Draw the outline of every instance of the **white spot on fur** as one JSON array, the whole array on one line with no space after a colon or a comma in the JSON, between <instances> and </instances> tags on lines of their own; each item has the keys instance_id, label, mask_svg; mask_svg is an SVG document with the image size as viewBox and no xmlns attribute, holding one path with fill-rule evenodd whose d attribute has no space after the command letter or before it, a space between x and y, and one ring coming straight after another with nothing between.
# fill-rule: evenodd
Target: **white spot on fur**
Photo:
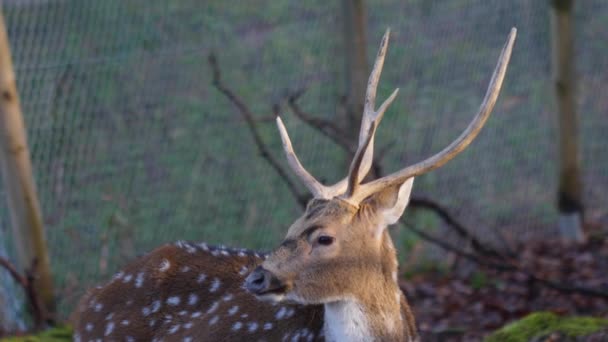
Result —
<instances>
[{"instance_id":1,"label":"white spot on fur","mask_svg":"<svg viewBox=\"0 0 608 342\"><path fill-rule=\"evenodd\" d=\"M151 313L151 309L148 307L144 307L143 306L142 311L143 316L147 316Z\"/></svg>"},{"instance_id":2,"label":"white spot on fur","mask_svg":"<svg viewBox=\"0 0 608 342\"><path fill-rule=\"evenodd\" d=\"M199 243L198 246L204 251L208 251L209 249L208 245L206 243L202 242L203 243Z\"/></svg>"},{"instance_id":3,"label":"white spot on fur","mask_svg":"<svg viewBox=\"0 0 608 342\"><path fill-rule=\"evenodd\" d=\"M202 273L197 277L197 283L199 283L199 284L203 282L207 278L206 274Z\"/></svg>"},{"instance_id":4,"label":"white spot on fur","mask_svg":"<svg viewBox=\"0 0 608 342\"><path fill-rule=\"evenodd\" d=\"M180 326L181 325L178 324L174 325L170 328L168 332L170 333L168 334L173 334L179 330Z\"/></svg>"},{"instance_id":5,"label":"white spot on fur","mask_svg":"<svg viewBox=\"0 0 608 342\"><path fill-rule=\"evenodd\" d=\"M144 274L143 272L139 272L136 277L135 282L135 287L137 288L141 288L143 284L144 278Z\"/></svg>"},{"instance_id":6,"label":"white spot on fur","mask_svg":"<svg viewBox=\"0 0 608 342\"><path fill-rule=\"evenodd\" d=\"M106 326L105 333L104 331L104 336L109 336L112 332L114 329L114 323L112 322L108 322L108 324Z\"/></svg>"},{"instance_id":7,"label":"white spot on fur","mask_svg":"<svg viewBox=\"0 0 608 342\"><path fill-rule=\"evenodd\" d=\"M124 273L125 272L121 271L119 272L113 276L112 280L117 280L122 278L124 274Z\"/></svg>"},{"instance_id":8,"label":"white spot on fur","mask_svg":"<svg viewBox=\"0 0 608 342\"><path fill-rule=\"evenodd\" d=\"M188 297L188 305L195 305L198 301L198 295L194 293L191 293Z\"/></svg>"},{"instance_id":9,"label":"white spot on fur","mask_svg":"<svg viewBox=\"0 0 608 342\"><path fill-rule=\"evenodd\" d=\"M89 323L87 323L85 327L85 330L88 332L92 331L93 327L94 327L93 324Z\"/></svg>"},{"instance_id":10,"label":"white spot on fur","mask_svg":"<svg viewBox=\"0 0 608 342\"><path fill-rule=\"evenodd\" d=\"M241 329L243 325L241 322L237 322L233 325L232 329L233 331L237 331Z\"/></svg>"},{"instance_id":11,"label":"white spot on fur","mask_svg":"<svg viewBox=\"0 0 608 342\"><path fill-rule=\"evenodd\" d=\"M188 311L184 310L181 311L177 314L180 316L184 316L188 314Z\"/></svg>"},{"instance_id":12,"label":"white spot on fur","mask_svg":"<svg viewBox=\"0 0 608 342\"><path fill-rule=\"evenodd\" d=\"M103 304L99 303L97 303L96 305L95 303L94 310L96 312L100 312L103 307Z\"/></svg>"},{"instance_id":13,"label":"white spot on fur","mask_svg":"<svg viewBox=\"0 0 608 342\"><path fill-rule=\"evenodd\" d=\"M190 267L188 266L183 266L183 268L182 266L180 270L182 273L186 273L186 272L190 271Z\"/></svg>"},{"instance_id":14,"label":"white spot on fur","mask_svg":"<svg viewBox=\"0 0 608 342\"><path fill-rule=\"evenodd\" d=\"M180 300L179 296L173 296L171 297L170 297L166 300L167 304L172 305L170 306L175 306L179 305L180 301Z\"/></svg>"},{"instance_id":15,"label":"white spot on fur","mask_svg":"<svg viewBox=\"0 0 608 342\"><path fill-rule=\"evenodd\" d=\"M107 321L108 321L112 319L114 315L114 313L111 313L109 314L105 317L106 322Z\"/></svg>"},{"instance_id":16,"label":"white spot on fur","mask_svg":"<svg viewBox=\"0 0 608 342\"><path fill-rule=\"evenodd\" d=\"M124 276L123 279L123 283L129 283L133 277L131 274L128 274Z\"/></svg>"},{"instance_id":17,"label":"white spot on fur","mask_svg":"<svg viewBox=\"0 0 608 342\"><path fill-rule=\"evenodd\" d=\"M264 324L263 329L267 331L272 329L273 327L273 323L268 322Z\"/></svg>"},{"instance_id":18,"label":"white spot on fur","mask_svg":"<svg viewBox=\"0 0 608 342\"><path fill-rule=\"evenodd\" d=\"M228 301L232 300L235 297L231 294L229 294L225 295L223 298L222 296L222 300L227 302Z\"/></svg>"},{"instance_id":19,"label":"white spot on fur","mask_svg":"<svg viewBox=\"0 0 608 342\"><path fill-rule=\"evenodd\" d=\"M221 284L221 282L218 278L214 278L214 279L208 291L212 293L215 292L220 288Z\"/></svg>"},{"instance_id":20,"label":"white spot on fur","mask_svg":"<svg viewBox=\"0 0 608 342\"><path fill-rule=\"evenodd\" d=\"M247 254L242 251L239 251L238 254L239 257L245 257L246 255Z\"/></svg>"},{"instance_id":21,"label":"white spot on fur","mask_svg":"<svg viewBox=\"0 0 608 342\"><path fill-rule=\"evenodd\" d=\"M159 300L155 300L151 305L151 312L154 313L158 312L161 306L161 301Z\"/></svg>"},{"instance_id":22,"label":"white spot on fur","mask_svg":"<svg viewBox=\"0 0 608 342\"><path fill-rule=\"evenodd\" d=\"M196 318L201 316L203 314L199 311L195 312L191 314L191 318Z\"/></svg>"},{"instance_id":23,"label":"white spot on fur","mask_svg":"<svg viewBox=\"0 0 608 342\"><path fill-rule=\"evenodd\" d=\"M248 322L248 331L251 333L255 332L258 328L258 323L254 322L250 322L249 324Z\"/></svg>"},{"instance_id":24,"label":"white spot on fur","mask_svg":"<svg viewBox=\"0 0 608 342\"><path fill-rule=\"evenodd\" d=\"M279 320L285 318L287 311L288 310L284 307L281 307L276 313L275 318Z\"/></svg>"},{"instance_id":25,"label":"white spot on fur","mask_svg":"<svg viewBox=\"0 0 608 342\"><path fill-rule=\"evenodd\" d=\"M163 272L167 271L170 267L171 264L170 264L169 260L165 259L163 259L160 264L159 269L162 273Z\"/></svg>"},{"instance_id":26,"label":"white spot on fur","mask_svg":"<svg viewBox=\"0 0 608 342\"><path fill-rule=\"evenodd\" d=\"M228 310L228 315L231 316L237 313L239 309L239 307L240 306L236 305L232 307Z\"/></svg>"},{"instance_id":27,"label":"white spot on fur","mask_svg":"<svg viewBox=\"0 0 608 342\"><path fill-rule=\"evenodd\" d=\"M127 336L126 339L127 342L135 342L135 339L133 337L129 336Z\"/></svg>"},{"instance_id":28,"label":"white spot on fur","mask_svg":"<svg viewBox=\"0 0 608 342\"><path fill-rule=\"evenodd\" d=\"M188 322L184 324L183 327L185 329L190 329L193 325L193 323L192 322Z\"/></svg>"},{"instance_id":29,"label":"white spot on fur","mask_svg":"<svg viewBox=\"0 0 608 342\"><path fill-rule=\"evenodd\" d=\"M218 306L219 308L219 304L217 301L213 303L212 304L207 311L207 314L210 314L217 310Z\"/></svg>"},{"instance_id":30,"label":"white spot on fur","mask_svg":"<svg viewBox=\"0 0 608 342\"><path fill-rule=\"evenodd\" d=\"M296 311L292 308L291 308L287 309L287 310L285 314L285 318L289 318L293 316L295 312Z\"/></svg>"},{"instance_id":31,"label":"white spot on fur","mask_svg":"<svg viewBox=\"0 0 608 342\"><path fill-rule=\"evenodd\" d=\"M239 275L244 275L248 273L249 271L249 270L246 266L242 266L239 272Z\"/></svg>"},{"instance_id":32,"label":"white spot on fur","mask_svg":"<svg viewBox=\"0 0 608 342\"><path fill-rule=\"evenodd\" d=\"M245 313L241 315L241 318L247 318L249 315L246 313Z\"/></svg>"},{"instance_id":33,"label":"white spot on fur","mask_svg":"<svg viewBox=\"0 0 608 342\"><path fill-rule=\"evenodd\" d=\"M193 338L188 336L189 337L185 337L183 340L183 342L192 342L193 340Z\"/></svg>"},{"instance_id":34,"label":"white spot on fur","mask_svg":"<svg viewBox=\"0 0 608 342\"><path fill-rule=\"evenodd\" d=\"M121 325L126 326L128 326L130 322L127 320L123 320L122 322L121 320Z\"/></svg>"},{"instance_id":35,"label":"white spot on fur","mask_svg":"<svg viewBox=\"0 0 608 342\"><path fill-rule=\"evenodd\" d=\"M196 248L191 245L192 244L187 243L185 246L186 251L190 254L194 254L196 252Z\"/></svg>"},{"instance_id":36,"label":"white spot on fur","mask_svg":"<svg viewBox=\"0 0 608 342\"><path fill-rule=\"evenodd\" d=\"M217 316L215 316L209 320L209 324L210 326L216 324L219 320L219 316L215 315Z\"/></svg>"}]
</instances>

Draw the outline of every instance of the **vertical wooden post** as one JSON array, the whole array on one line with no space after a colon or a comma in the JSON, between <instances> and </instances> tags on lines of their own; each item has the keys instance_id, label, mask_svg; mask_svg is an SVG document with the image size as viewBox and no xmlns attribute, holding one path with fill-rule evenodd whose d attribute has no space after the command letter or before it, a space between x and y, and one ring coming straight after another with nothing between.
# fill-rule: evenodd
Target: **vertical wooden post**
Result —
<instances>
[{"instance_id":1,"label":"vertical wooden post","mask_svg":"<svg viewBox=\"0 0 608 342\"><path fill-rule=\"evenodd\" d=\"M0 163L9 210L19 266L24 269L29 268L35 265L35 289L44 303L48 312L54 312L55 305L50 265L39 202L32 173L32 169L26 135L11 57L7 31L3 14L0 10Z\"/></svg>"},{"instance_id":2,"label":"vertical wooden post","mask_svg":"<svg viewBox=\"0 0 608 342\"><path fill-rule=\"evenodd\" d=\"M367 85L368 71L366 47L367 40L366 35L367 28L366 21L366 12L364 0L343 0L342 4L344 31L344 49L346 93L346 110L341 118L338 118L341 126L348 135L347 138L351 141L356 141L358 138L358 130L361 116L363 112L365 93Z\"/></svg>"},{"instance_id":3,"label":"vertical wooden post","mask_svg":"<svg viewBox=\"0 0 608 342\"><path fill-rule=\"evenodd\" d=\"M585 239L582 229L583 209L582 197L581 164L579 152L579 134L578 129L579 125L576 110L574 55L573 18L572 14L573 0L551 0L551 9L552 61L553 78L555 94L559 116L559 153L560 159L558 199L558 206L560 214L559 227L563 238L580 241Z\"/></svg>"}]
</instances>

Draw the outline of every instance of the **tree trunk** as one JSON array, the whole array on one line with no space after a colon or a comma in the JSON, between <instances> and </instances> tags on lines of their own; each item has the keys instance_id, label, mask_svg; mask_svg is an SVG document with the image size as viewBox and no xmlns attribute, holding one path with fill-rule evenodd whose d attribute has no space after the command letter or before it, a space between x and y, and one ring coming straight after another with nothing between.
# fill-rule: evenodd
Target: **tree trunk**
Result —
<instances>
[{"instance_id":1,"label":"tree trunk","mask_svg":"<svg viewBox=\"0 0 608 342\"><path fill-rule=\"evenodd\" d=\"M342 0L344 32L344 50L346 92L345 97L345 110L338 119L339 124L347 135L346 138L350 141L358 141L358 130L361 116L363 112L365 92L367 84L368 70L366 48L366 33L367 29L365 4L363 0Z\"/></svg>"},{"instance_id":2,"label":"tree trunk","mask_svg":"<svg viewBox=\"0 0 608 342\"><path fill-rule=\"evenodd\" d=\"M4 188L6 193L19 267L23 269L28 269L35 265L34 274L36 275L35 288L44 303L48 312L54 312L54 297L49 258L44 233L42 217L35 185L32 173L32 169L26 135L10 52L8 37L3 15L0 11L0 164L4 181Z\"/></svg>"},{"instance_id":3,"label":"tree trunk","mask_svg":"<svg viewBox=\"0 0 608 342\"><path fill-rule=\"evenodd\" d=\"M585 237L582 230L583 209L582 198L581 165L579 151L578 117L576 111L575 82L574 59L574 42L572 22L573 18L572 14L573 0L552 0L551 5L552 64L554 88L559 118L559 174L558 207L560 214L559 225L562 238L579 241L583 241Z\"/></svg>"}]
</instances>

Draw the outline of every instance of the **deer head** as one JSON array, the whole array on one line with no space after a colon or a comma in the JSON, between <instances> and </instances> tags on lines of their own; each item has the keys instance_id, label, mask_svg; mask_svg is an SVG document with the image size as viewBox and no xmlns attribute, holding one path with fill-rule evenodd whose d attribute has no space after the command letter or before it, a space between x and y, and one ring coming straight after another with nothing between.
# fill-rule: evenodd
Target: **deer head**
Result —
<instances>
[{"instance_id":1,"label":"deer head","mask_svg":"<svg viewBox=\"0 0 608 342\"><path fill-rule=\"evenodd\" d=\"M291 225L283 242L246 280L246 288L261 299L276 301L288 300L303 304L325 304L327 326L327 312L336 307L360 310L366 317L366 326L375 337L374 330L388 331L385 322L390 317L388 332L403 331L400 292L396 282L397 262L392 242L386 228L400 219L408 203L412 188L414 177L440 167L465 149L478 134L490 115L495 104L504 78L517 30L513 28L503 49L484 99L477 114L463 133L442 151L427 159L384 177L367 183L362 183L372 164L374 135L386 109L396 97L398 90L394 91L379 108L375 109L376 91L388 45L389 31L384 35L368 84L357 150L346 178L332 186L324 186L303 167L295 153L286 129L281 120L277 117L277 123L289 165L314 196L308 205L304 214ZM374 311L380 315L373 316Z\"/></svg>"}]
</instances>

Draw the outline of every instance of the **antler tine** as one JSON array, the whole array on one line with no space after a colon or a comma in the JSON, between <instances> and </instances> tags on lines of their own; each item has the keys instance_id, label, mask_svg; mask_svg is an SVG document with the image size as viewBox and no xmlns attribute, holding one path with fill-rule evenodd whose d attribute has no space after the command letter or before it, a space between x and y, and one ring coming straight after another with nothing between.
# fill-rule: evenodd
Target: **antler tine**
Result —
<instances>
[{"instance_id":1,"label":"antler tine","mask_svg":"<svg viewBox=\"0 0 608 342\"><path fill-rule=\"evenodd\" d=\"M320 198L327 198L327 189L312 176L301 164L294 151L287 131L280 117L277 115L276 121L281 138L285 154L289 165L297 176L301 179L304 184L315 197Z\"/></svg>"},{"instance_id":2,"label":"antler tine","mask_svg":"<svg viewBox=\"0 0 608 342\"><path fill-rule=\"evenodd\" d=\"M347 180L347 189L344 195L346 199L350 198L357 188L359 184L359 180L357 176L359 175L359 170L365 154L370 143L372 142L375 131L376 123L372 122L366 135L366 139L357 151L354 157L349 170L349 174Z\"/></svg>"},{"instance_id":3,"label":"antler tine","mask_svg":"<svg viewBox=\"0 0 608 342\"><path fill-rule=\"evenodd\" d=\"M360 186L357 192L353 193L350 199L353 202L358 203L370 195L390 186L396 185L402 183L409 178L422 174L442 166L461 152L473 141L489 117L493 109L502 85L511 54L517 31L516 28L512 28L507 41L502 51L492 77L484 98L477 114L464 132L459 137L443 150L435 155L421 162L405 168L390 175Z\"/></svg>"},{"instance_id":4,"label":"antler tine","mask_svg":"<svg viewBox=\"0 0 608 342\"><path fill-rule=\"evenodd\" d=\"M384 114L389 105L394 101L399 89L395 89L391 95L386 99L377 111L375 109L375 104L377 89L386 54L387 49L390 36L390 29L387 29L382 39L372 71L368 80L364 107L364 111L362 116L357 151L349 169L349 175L334 185L327 187L327 193L333 196L344 194L349 191L349 181L354 180L357 184L360 183L370 170L373 160L373 155L375 131L383 117ZM351 179L351 173L356 170L357 177ZM373 130L369 130L373 123L375 127ZM356 160L357 167L353 168ZM356 155L360 155L358 159Z\"/></svg>"},{"instance_id":5,"label":"antler tine","mask_svg":"<svg viewBox=\"0 0 608 342\"><path fill-rule=\"evenodd\" d=\"M363 149L364 153L358 172L357 181L362 181L369 171L373 160L374 138L375 130L369 130L373 122L377 128L382 118L384 113L388 107L393 101L398 93L398 88L384 102L377 112L375 109L375 103L378 85L387 51L390 34L390 29L387 29L383 37L375 60L374 65L369 77L366 92L364 111L362 117L360 131L359 135L358 150L362 148L366 141L368 134L372 134L369 144Z\"/></svg>"}]
</instances>

